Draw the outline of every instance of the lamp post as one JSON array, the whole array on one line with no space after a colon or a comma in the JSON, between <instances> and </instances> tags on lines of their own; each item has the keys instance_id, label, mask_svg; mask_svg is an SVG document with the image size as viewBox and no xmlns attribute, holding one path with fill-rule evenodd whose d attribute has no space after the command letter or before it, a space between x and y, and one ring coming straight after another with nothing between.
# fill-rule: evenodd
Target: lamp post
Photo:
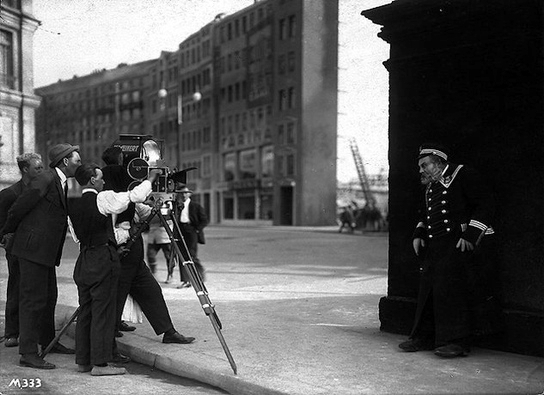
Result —
<instances>
[{"instance_id":1,"label":"lamp post","mask_svg":"<svg viewBox=\"0 0 544 395\"><path fill-rule=\"evenodd\" d=\"M168 119L166 98L168 97L168 92L165 88L161 88L158 92L158 96L160 100L160 108L164 113L164 132L165 136L163 137L166 137L166 132Z\"/></svg>"},{"instance_id":2,"label":"lamp post","mask_svg":"<svg viewBox=\"0 0 544 395\"><path fill-rule=\"evenodd\" d=\"M181 126L183 122L183 104L182 91L180 90L181 93L178 96L178 126L179 128L177 140L178 142L178 165L181 169L181 153L182 149L181 144L181 135L182 131ZM193 93L191 102L197 102L201 100L202 94L198 90Z\"/></svg>"}]
</instances>

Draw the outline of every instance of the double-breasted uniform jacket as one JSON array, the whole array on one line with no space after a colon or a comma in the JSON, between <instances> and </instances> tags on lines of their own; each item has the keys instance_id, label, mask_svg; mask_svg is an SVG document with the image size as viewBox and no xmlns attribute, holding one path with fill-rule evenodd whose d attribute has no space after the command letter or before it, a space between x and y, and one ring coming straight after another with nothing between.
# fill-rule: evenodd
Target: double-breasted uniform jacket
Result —
<instances>
[{"instance_id":1,"label":"double-breasted uniform jacket","mask_svg":"<svg viewBox=\"0 0 544 395\"><path fill-rule=\"evenodd\" d=\"M50 267L59 266L67 228L67 206L66 197L59 177L55 169L49 169L30 182L28 189L14 202L9 211L7 219L2 232L4 234L15 232L12 249L12 254L20 258Z\"/></svg>"},{"instance_id":2,"label":"double-breasted uniform jacket","mask_svg":"<svg viewBox=\"0 0 544 395\"><path fill-rule=\"evenodd\" d=\"M426 248L422 254L421 271L421 278L415 324L412 333L413 337L417 336L425 306L428 302L433 302L435 341L445 344L455 339L464 338L478 332L491 331L488 324L483 322L478 323L480 328L475 328L475 313L490 297L491 288L487 286L491 283L490 263L486 256L488 250L483 247L494 232L492 225L495 207L493 194L484 181L475 170L465 166L450 163L439 181L434 181L427 185L418 225L414 233L414 238L423 238L426 242ZM474 251L462 251L455 247L461 237L475 245Z\"/></svg>"},{"instance_id":3,"label":"double-breasted uniform jacket","mask_svg":"<svg viewBox=\"0 0 544 395\"><path fill-rule=\"evenodd\" d=\"M449 164L440 180L428 184L425 193L424 207L420 211L420 216L414 237L419 237L431 240L461 231L463 239L475 244L485 235L494 233L491 224L494 215L495 205L492 194L478 174L472 169L463 165Z\"/></svg>"}]
</instances>

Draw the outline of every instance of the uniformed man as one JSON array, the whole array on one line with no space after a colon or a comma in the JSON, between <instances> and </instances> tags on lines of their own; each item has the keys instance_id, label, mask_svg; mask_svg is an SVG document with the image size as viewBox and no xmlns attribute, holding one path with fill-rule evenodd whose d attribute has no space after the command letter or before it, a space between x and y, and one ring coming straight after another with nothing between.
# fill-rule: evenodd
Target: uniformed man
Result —
<instances>
[{"instance_id":1,"label":"uniformed man","mask_svg":"<svg viewBox=\"0 0 544 395\"><path fill-rule=\"evenodd\" d=\"M419 149L418 164L422 183L425 187L425 199L423 208L420 212L420 219L413 236L413 249L421 259L421 278L415 322L409 340L398 345L403 351L433 350L439 357L455 357L468 355L473 336L491 333L497 329L497 303L491 286L493 282L492 260L486 259L487 249L493 238L494 231L491 225L495 207L493 195L478 173L466 166L449 163L446 149L436 144L426 144Z\"/></svg>"}]
</instances>

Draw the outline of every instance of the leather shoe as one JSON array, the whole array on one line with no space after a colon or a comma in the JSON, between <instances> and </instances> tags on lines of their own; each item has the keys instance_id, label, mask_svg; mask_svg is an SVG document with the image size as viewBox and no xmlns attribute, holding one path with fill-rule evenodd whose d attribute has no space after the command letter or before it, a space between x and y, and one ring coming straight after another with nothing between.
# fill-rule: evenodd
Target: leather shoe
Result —
<instances>
[{"instance_id":1,"label":"leather shoe","mask_svg":"<svg viewBox=\"0 0 544 395\"><path fill-rule=\"evenodd\" d=\"M41 358L36 354L23 354L20 359L19 365L25 367L29 367L39 369L54 369L57 367L53 364L48 362Z\"/></svg>"},{"instance_id":2,"label":"leather shoe","mask_svg":"<svg viewBox=\"0 0 544 395\"><path fill-rule=\"evenodd\" d=\"M193 337L186 337L175 331L174 333L170 334L164 334L162 342L165 343L170 343L187 344L191 343L196 339Z\"/></svg>"},{"instance_id":3,"label":"leather shoe","mask_svg":"<svg viewBox=\"0 0 544 395\"><path fill-rule=\"evenodd\" d=\"M434 349L433 341L426 339L418 338L414 338L399 344L399 348L406 352L428 351Z\"/></svg>"},{"instance_id":4,"label":"leather shoe","mask_svg":"<svg viewBox=\"0 0 544 395\"><path fill-rule=\"evenodd\" d=\"M124 364L125 363L129 363L131 360L131 358L122 354L118 353L116 355L115 353L110 361L110 362L115 363L120 363Z\"/></svg>"},{"instance_id":5,"label":"leather shoe","mask_svg":"<svg viewBox=\"0 0 544 395\"><path fill-rule=\"evenodd\" d=\"M53 347L49 352L51 353L64 354L75 354L75 350L66 347L60 343L56 343Z\"/></svg>"},{"instance_id":6,"label":"leather shoe","mask_svg":"<svg viewBox=\"0 0 544 395\"><path fill-rule=\"evenodd\" d=\"M86 365L78 364L78 369L76 370L80 373L90 372L92 369L92 365Z\"/></svg>"},{"instance_id":7,"label":"leather shoe","mask_svg":"<svg viewBox=\"0 0 544 395\"><path fill-rule=\"evenodd\" d=\"M119 331L116 331L115 336L116 337L123 337L123 333Z\"/></svg>"},{"instance_id":8,"label":"leather shoe","mask_svg":"<svg viewBox=\"0 0 544 395\"><path fill-rule=\"evenodd\" d=\"M117 367L106 365L108 366L94 366L91 371L91 375L94 376L120 375L122 375L126 373L126 369L123 367Z\"/></svg>"},{"instance_id":9,"label":"leather shoe","mask_svg":"<svg viewBox=\"0 0 544 395\"><path fill-rule=\"evenodd\" d=\"M457 344L447 344L449 345L442 346L435 349L434 353L438 356L445 358L466 357L470 351L468 347Z\"/></svg>"},{"instance_id":10,"label":"leather shoe","mask_svg":"<svg viewBox=\"0 0 544 395\"><path fill-rule=\"evenodd\" d=\"M122 331L127 331L127 332L136 330L136 327L128 325L126 322L122 321L119 327L119 330Z\"/></svg>"},{"instance_id":11,"label":"leather shoe","mask_svg":"<svg viewBox=\"0 0 544 395\"><path fill-rule=\"evenodd\" d=\"M5 340L5 346L8 347L15 347L19 345L18 340L16 337L7 337Z\"/></svg>"},{"instance_id":12,"label":"leather shoe","mask_svg":"<svg viewBox=\"0 0 544 395\"><path fill-rule=\"evenodd\" d=\"M183 282L175 288L179 289L186 288L190 288L191 286L192 285L188 282Z\"/></svg>"}]
</instances>

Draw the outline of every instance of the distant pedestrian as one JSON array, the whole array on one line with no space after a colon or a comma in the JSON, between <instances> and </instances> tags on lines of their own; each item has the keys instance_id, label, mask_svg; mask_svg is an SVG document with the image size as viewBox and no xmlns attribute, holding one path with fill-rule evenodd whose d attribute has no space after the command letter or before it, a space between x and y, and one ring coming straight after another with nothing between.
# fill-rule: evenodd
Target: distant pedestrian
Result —
<instances>
[{"instance_id":1,"label":"distant pedestrian","mask_svg":"<svg viewBox=\"0 0 544 395\"><path fill-rule=\"evenodd\" d=\"M418 162L422 183L425 187L424 202L413 238L413 249L422 261L420 286L415 321L409 340L398 345L405 351L433 350L436 355L442 357L455 357L468 355L474 335L485 335L497 330L498 307L493 288L494 271L491 265L493 261L488 254L491 250L494 231L491 226L495 208L493 195L482 177L471 168L449 162L446 149L438 145L430 144L420 147Z\"/></svg>"},{"instance_id":2,"label":"distant pedestrian","mask_svg":"<svg viewBox=\"0 0 544 395\"><path fill-rule=\"evenodd\" d=\"M195 266L203 281L204 279L204 269L198 256L198 244L205 244L204 228L208 225L208 218L203 207L199 204L191 200L192 192L185 184L177 183L175 188L176 198L174 206L174 214L179 222L181 228L181 232L187 246L190 256L183 256L183 260L191 258ZM182 268L182 262L178 262L180 270L180 275L182 283L178 288L190 287L191 285L188 276ZM181 247L182 254L185 254L185 249ZM175 229L175 234L177 234L177 229Z\"/></svg>"},{"instance_id":3,"label":"distant pedestrian","mask_svg":"<svg viewBox=\"0 0 544 395\"><path fill-rule=\"evenodd\" d=\"M164 283L168 283L171 281L173 273L173 268L170 264L171 252L171 241L166 230L162 225L160 218L156 214L149 223L149 230L147 233L147 262L152 273L156 274L156 268L157 254L162 250L166 262L167 272L167 277ZM172 229L173 225L171 220L167 220L168 226Z\"/></svg>"},{"instance_id":4,"label":"distant pedestrian","mask_svg":"<svg viewBox=\"0 0 544 395\"><path fill-rule=\"evenodd\" d=\"M354 232L355 224L355 220L351 206L345 206L340 214L339 219L341 224L339 229L338 232L341 233L345 226L346 227L347 227L349 233L353 233Z\"/></svg>"},{"instance_id":5,"label":"distant pedestrian","mask_svg":"<svg viewBox=\"0 0 544 395\"><path fill-rule=\"evenodd\" d=\"M5 312L5 339L4 343L6 347L14 347L18 346L19 328L19 288L20 274L18 258L11 253L13 238L13 232L5 235L0 244L6 251L6 258L8 266L8 273L7 294ZM0 229L4 226L10 207L18 197L29 188L30 182L36 178L44 169L41 155L33 153L26 153L16 158L18 166L22 176L20 180L11 186L0 191Z\"/></svg>"}]
</instances>

